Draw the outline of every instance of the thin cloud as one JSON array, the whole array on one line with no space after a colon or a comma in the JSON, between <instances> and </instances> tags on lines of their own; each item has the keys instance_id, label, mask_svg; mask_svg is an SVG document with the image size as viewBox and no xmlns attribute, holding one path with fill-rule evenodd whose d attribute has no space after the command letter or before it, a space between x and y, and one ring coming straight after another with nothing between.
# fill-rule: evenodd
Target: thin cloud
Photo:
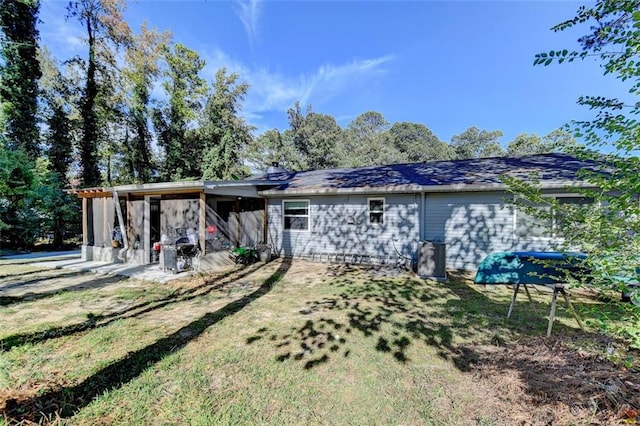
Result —
<instances>
[{"instance_id":1,"label":"thin cloud","mask_svg":"<svg viewBox=\"0 0 640 426\"><path fill-rule=\"evenodd\" d=\"M246 119L260 128L265 124L259 121L264 114L275 112L284 112L298 100L304 106L311 104L315 106L320 106L352 90L368 85L386 72L385 65L393 60L393 56L386 56L359 60L355 59L348 63L338 65L332 64L321 65L315 72L291 76L280 72L274 72L263 67L257 68L250 67L231 57L222 50L217 49L202 55L207 64L205 71L207 80L212 81L217 70L223 67L238 74L242 81L249 83L250 88L243 106L243 114Z\"/></svg>"},{"instance_id":2,"label":"thin cloud","mask_svg":"<svg viewBox=\"0 0 640 426\"><path fill-rule=\"evenodd\" d=\"M243 24L250 44L252 48L258 33L258 22L262 6L260 0L237 0L236 14Z\"/></svg>"},{"instance_id":3,"label":"thin cloud","mask_svg":"<svg viewBox=\"0 0 640 426\"><path fill-rule=\"evenodd\" d=\"M75 18L66 19L66 2L51 1L41 2L41 6L39 17L42 22L39 25L41 40L46 40L46 44L54 56L62 60L68 59L76 55L86 52L86 42L83 37L82 28Z\"/></svg>"}]
</instances>

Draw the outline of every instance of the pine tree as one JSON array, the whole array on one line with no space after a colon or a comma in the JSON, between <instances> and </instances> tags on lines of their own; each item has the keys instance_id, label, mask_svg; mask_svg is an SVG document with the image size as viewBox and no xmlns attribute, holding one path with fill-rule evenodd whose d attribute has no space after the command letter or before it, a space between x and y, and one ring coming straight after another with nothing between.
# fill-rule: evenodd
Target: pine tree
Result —
<instances>
[{"instance_id":1,"label":"pine tree","mask_svg":"<svg viewBox=\"0 0 640 426\"><path fill-rule=\"evenodd\" d=\"M4 35L1 45L0 53L3 59L0 69L0 97L5 121L6 142L10 150L24 150L32 161L38 157L40 151L38 142L39 136L36 117L37 113L38 80L41 75L40 67L37 57L37 45L39 34L36 26L39 7L39 1L31 0L0 0L0 26Z\"/></svg>"}]
</instances>

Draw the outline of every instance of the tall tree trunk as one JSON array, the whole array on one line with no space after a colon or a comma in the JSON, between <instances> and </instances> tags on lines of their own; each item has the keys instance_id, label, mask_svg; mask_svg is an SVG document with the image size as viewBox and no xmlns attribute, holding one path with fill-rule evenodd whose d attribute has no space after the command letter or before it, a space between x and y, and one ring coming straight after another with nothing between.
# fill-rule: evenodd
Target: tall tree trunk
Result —
<instances>
[{"instance_id":1,"label":"tall tree trunk","mask_svg":"<svg viewBox=\"0 0 640 426\"><path fill-rule=\"evenodd\" d=\"M101 180L98 165L97 146L98 140L97 117L95 109L95 101L97 96L96 67L95 37L93 31L91 20L87 19L87 28L89 48L89 57L88 61L86 86L81 108L82 123L81 155L83 184L88 187L99 185Z\"/></svg>"}]
</instances>

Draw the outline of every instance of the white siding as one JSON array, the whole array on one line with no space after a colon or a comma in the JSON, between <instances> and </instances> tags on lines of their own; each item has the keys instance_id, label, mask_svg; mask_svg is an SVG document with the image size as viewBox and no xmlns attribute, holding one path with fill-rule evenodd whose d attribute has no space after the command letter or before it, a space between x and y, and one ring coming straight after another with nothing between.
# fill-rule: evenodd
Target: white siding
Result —
<instances>
[{"instance_id":1,"label":"white siding","mask_svg":"<svg viewBox=\"0 0 640 426\"><path fill-rule=\"evenodd\" d=\"M419 238L419 206L420 198L418 194L395 194L385 197L384 224L369 224L367 196L341 195L292 198L284 198L286 200L309 200L310 216L310 231L283 231L282 202L283 198L268 199L268 224L269 242L278 254L289 256L297 256L322 257L322 255L367 256L398 257L395 247L402 255L411 257L415 255Z\"/></svg>"},{"instance_id":2,"label":"white siding","mask_svg":"<svg viewBox=\"0 0 640 426\"><path fill-rule=\"evenodd\" d=\"M480 262L489 254L496 251L545 250L553 249L553 240L546 238L524 238L516 237L514 231L514 217L513 208L504 201L510 194L502 192L479 192L475 193L427 194L425 201L425 240L445 241L447 256L447 268L470 270L475 270Z\"/></svg>"}]
</instances>

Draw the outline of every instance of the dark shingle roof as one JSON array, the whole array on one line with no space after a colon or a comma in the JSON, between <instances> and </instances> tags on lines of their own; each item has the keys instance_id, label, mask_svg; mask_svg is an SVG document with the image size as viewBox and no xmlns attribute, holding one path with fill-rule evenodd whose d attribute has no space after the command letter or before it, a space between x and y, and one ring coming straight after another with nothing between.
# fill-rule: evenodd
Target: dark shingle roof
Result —
<instances>
[{"instance_id":1,"label":"dark shingle roof","mask_svg":"<svg viewBox=\"0 0 640 426\"><path fill-rule=\"evenodd\" d=\"M283 184L279 187L263 192L266 194L291 193L305 194L343 192L430 191L446 190L473 190L482 187L487 188L503 186L503 176L526 179L537 178L543 185L552 186L569 185L580 181L579 169L597 170L595 162L578 159L569 155L556 153L516 157L500 157L465 160L441 161L341 169L333 169L283 173L268 176L270 180L282 180Z\"/></svg>"}]
</instances>

